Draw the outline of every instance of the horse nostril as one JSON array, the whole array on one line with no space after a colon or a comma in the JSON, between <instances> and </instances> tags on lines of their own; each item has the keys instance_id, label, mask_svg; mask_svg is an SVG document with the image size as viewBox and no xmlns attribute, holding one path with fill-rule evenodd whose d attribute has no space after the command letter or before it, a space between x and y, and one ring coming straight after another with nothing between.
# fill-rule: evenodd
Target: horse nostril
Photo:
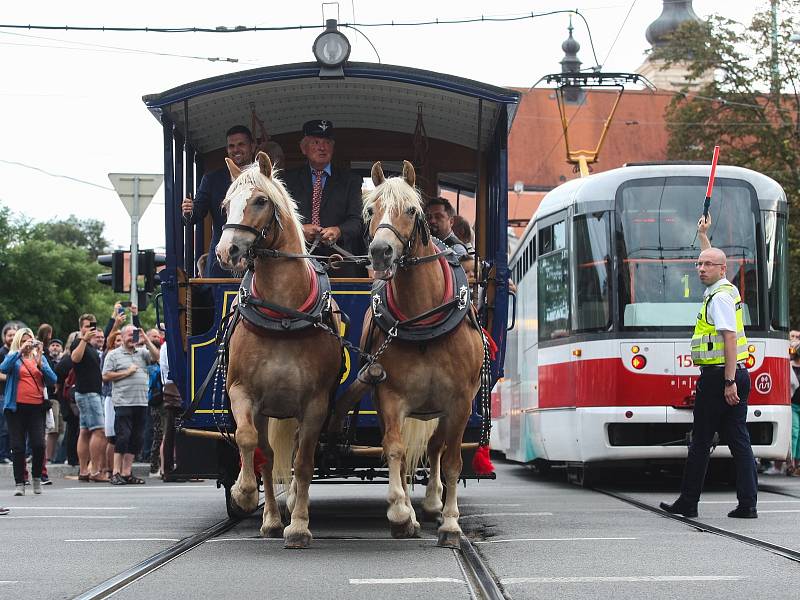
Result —
<instances>
[{"instance_id":1,"label":"horse nostril","mask_svg":"<svg viewBox=\"0 0 800 600\"><path fill-rule=\"evenodd\" d=\"M232 258L238 256L240 251L239 247L235 244L231 244L230 248L229 249L229 254Z\"/></svg>"},{"instance_id":2,"label":"horse nostril","mask_svg":"<svg viewBox=\"0 0 800 600\"><path fill-rule=\"evenodd\" d=\"M388 244L383 250L385 260L391 258L393 251L392 247Z\"/></svg>"}]
</instances>

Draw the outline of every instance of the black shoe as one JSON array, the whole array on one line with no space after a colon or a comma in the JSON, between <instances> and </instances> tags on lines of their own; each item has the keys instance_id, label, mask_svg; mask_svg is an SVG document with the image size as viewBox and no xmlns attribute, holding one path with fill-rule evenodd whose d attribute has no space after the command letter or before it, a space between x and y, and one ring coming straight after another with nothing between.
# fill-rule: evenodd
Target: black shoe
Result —
<instances>
[{"instance_id":1,"label":"black shoe","mask_svg":"<svg viewBox=\"0 0 800 600\"><path fill-rule=\"evenodd\" d=\"M41 484L44 485L52 485L53 483L49 478L48 476L43 474L41 477Z\"/></svg>"},{"instance_id":2,"label":"black shoe","mask_svg":"<svg viewBox=\"0 0 800 600\"><path fill-rule=\"evenodd\" d=\"M752 519L758 518L757 510L755 507L749 508L745 507L737 506L737 508L729 512L727 516L731 518Z\"/></svg>"},{"instance_id":3,"label":"black shoe","mask_svg":"<svg viewBox=\"0 0 800 600\"><path fill-rule=\"evenodd\" d=\"M696 518L698 515L697 506L691 507L680 502L681 501L677 501L672 504L661 502L659 506L663 510L671 514L677 514L689 518Z\"/></svg>"}]
</instances>

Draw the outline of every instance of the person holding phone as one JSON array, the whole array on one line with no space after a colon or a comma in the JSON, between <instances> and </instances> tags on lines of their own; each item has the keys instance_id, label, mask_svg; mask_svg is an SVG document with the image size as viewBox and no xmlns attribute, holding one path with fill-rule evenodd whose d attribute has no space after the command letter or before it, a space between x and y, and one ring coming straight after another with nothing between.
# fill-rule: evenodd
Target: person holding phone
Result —
<instances>
[{"instance_id":1,"label":"person holding phone","mask_svg":"<svg viewBox=\"0 0 800 600\"><path fill-rule=\"evenodd\" d=\"M79 462L79 481L105 482L109 480L105 473L105 449L106 445L104 411L102 396L101 352L103 340L102 332L97 332L97 318L89 313L79 316L79 334L71 348L71 358L76 379L75 390L75 398L79 411L79 425L80 429L77 446Z\"/></svg>"},{"instance_id":2,"label":"person holding phone","mask_svg":"<svg viewBox=\"0 0 800 600\"><path fill-rule=\"evenodd\" d=\"M122 330L122 345L107 354L103 365L102 378L104 382L112 382L112 400L115 412L115 448L113 473L110 483L114 485L143 484L144 480L133 475L132 470L133 459L141 451L145 432L148 403L148 365L159 361L160 355L159 350L141 329L127 324ZM135 331L144 342L144 347L137 347L133 337Z\"/></svg>"},{"instance_id":3,"label":"person holding phone","mask_svg":"<svg viewBox=\"0 0 800 600\"><path fill-rule=\"evenodd\" d=\"M34 494L42 494L42 469L44 462L46 413L50 403L45 403L45 386L56 382L57 378L47 362L42 360L43 350L42 343L34 339L33 332L27 328L20 328L16 332L7 355L0 365L0 370L6 377L6 384L4 392L3 411L8 426L11 444L15 485L15 496L24 496L26 435L32 451L32 460L33 490Z\"/></svg>"}]
</instances>

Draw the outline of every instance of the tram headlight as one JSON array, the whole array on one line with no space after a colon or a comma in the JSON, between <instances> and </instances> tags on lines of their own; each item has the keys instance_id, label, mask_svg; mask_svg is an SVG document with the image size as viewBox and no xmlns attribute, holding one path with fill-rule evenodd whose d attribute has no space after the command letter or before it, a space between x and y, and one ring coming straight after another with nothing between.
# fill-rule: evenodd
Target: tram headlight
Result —
<instances>
[{"instance_id":1,"label":"tram headlight","mask_svg":"<svg viewBox=\"0 0 800 600\"><path fill-rule=\"evenodd\" d=\"M637 345L635 345L631 347L631 352L634 354L638 354L640 351L640 347Z\"/></svg>"},{"instance_id":2,"label":"tram headlight","mask_svg":"<svg viewBox=\"0 0 800 600\"><path fill-rule=\"evenodd\" d=\"M637 354L632 358L631 363L632 367L637 370L641 370L644 369L647 363L647 359L643 355Z\"/></svg>"},{"instance_id":3,"label":"tram headlight","mask_svg":"<svg viewBox=\"0 0 800 600\"><path fill-rule=\"evenodd\" d=\"M756 362L755 356L753 354L749 354L745 360L745 365L747 369L751 369L755 366Z\"/></svg>"},{"instance_id":4,"label":"tram headlight","mask_svg":"<svg viewBox=\"0 0 800 600\"><path fill-rule=\"evenodd\" d=\"M754 354L756 351L756 347L753 345L751 343L748 347L748 351L750 354Z\"/></svg>"}]
</instances>

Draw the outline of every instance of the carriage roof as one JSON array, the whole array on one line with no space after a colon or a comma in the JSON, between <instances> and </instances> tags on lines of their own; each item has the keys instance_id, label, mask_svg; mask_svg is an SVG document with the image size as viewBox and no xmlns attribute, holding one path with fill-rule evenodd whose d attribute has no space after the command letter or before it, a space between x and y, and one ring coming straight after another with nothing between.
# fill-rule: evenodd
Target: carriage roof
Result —
<instances>
[{"instance_id":1,"label":"carriage roof","mask_svg":"<svg viewBox=\"0 0 800 600\"><path fill-rule=\"evenodd\" d=\"M423 105L424 123L428 137L454 143L469 148L485 150L491 143L500 111L507 106L509 130L520 95L515 91L445 74L393 65L351 62L344 65L344 79L320 79L318 64L310 62L259 68L215 77L186 84L161 93L144 96L143 101L158 119L164 114L182 134L186 134L184 101L188 105L189 121L188 139L197 151L203 153L219 147L219 141L231 123L250 123L252 104L264 117L270 135L297 132L304 121L317 116L332 120L338 129L347 128L369 129L414 134L419 102ZM478 136L478 112L481 128Z\"/></svg>"}]
</instances>

